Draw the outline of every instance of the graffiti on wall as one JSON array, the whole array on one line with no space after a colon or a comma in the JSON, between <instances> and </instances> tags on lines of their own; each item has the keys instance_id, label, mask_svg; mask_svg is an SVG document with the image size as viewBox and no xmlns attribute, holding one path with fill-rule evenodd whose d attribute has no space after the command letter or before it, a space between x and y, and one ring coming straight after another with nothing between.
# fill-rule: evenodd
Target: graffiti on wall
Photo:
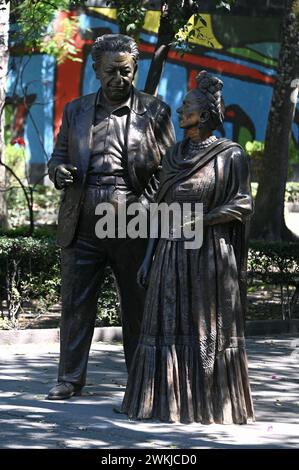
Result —
<instances>
[{"instance_id":1,"label":"graffiti on wall","mask_svg":"<svg viewBox=\"0 0 299 470\"><path fill-rule=\"evenodd\" d=\"M206 24L201 31L205 39L195 38L192 50L182 56L174 51L170 51L159 86L158 95L171 106L178 140L182 137L182 132L179 128L176 114L176 110L187 90L195 87L195 77L200 70L205 69L220 77L224 82L224 97L226 106L225 121L222 134L243 144L249 140L264 140L280 44L279 40L280 18L237 17L204 14ZM118 31L115 9L90 7L86 12L79 15L80 27L74 38L79 49L80 62L67 61L58 65L52 57L40 53L30 56L11 54L8 87L8 101L15 105L15 132L18 137L23 137L31 167L39 168L51 154L55 137L59 129L63 108L65 103L83 94L93 93L100 86L94 75L90 53L93 39L100 34ZM156 40L159 23L159 11L151 10L147 12L140 44L141 55L136 83L138 89L143 89ZM298 144L299 138L299 113L297 111L293 127L293 137ZM24 107L24 96L30 105Z\"/></svg>"}]
</instances>

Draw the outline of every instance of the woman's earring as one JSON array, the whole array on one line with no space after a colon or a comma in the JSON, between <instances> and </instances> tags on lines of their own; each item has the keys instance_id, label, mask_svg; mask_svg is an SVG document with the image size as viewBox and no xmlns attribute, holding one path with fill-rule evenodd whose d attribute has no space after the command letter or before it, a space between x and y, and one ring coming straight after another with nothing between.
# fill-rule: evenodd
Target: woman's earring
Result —
<instances>
[{"instance_id":1,"label":"woman's earring","mask_svg":"<svg viewBox=\"0 0 299 470\"><path fill-rule=\"evenodd\" d=\"M210 114L209 111L205 111L201 114L199 124L198 123L198 128L201 129L204 127L206 127L210 118Z\"/></svg>"}]
</instances>

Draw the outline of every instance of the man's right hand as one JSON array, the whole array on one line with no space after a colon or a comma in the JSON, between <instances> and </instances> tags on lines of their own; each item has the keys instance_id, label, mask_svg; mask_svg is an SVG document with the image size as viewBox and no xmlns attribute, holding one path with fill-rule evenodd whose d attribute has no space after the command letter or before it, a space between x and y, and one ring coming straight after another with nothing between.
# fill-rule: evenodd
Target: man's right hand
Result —
<instances>
[{"instance_id":1,"label":"man's right hand","mask_svg":"<svg viewBox=\"0 0 299 470\"><path fill-rule=\"evenodd\" d=\"M77 170L77 168L71 164L61 164L57 166L55 174L55 181L58 187L62 189L63 188L65 188L70 185L73 184L74 180L74 175Z\"/></svg>"}]
</instances>

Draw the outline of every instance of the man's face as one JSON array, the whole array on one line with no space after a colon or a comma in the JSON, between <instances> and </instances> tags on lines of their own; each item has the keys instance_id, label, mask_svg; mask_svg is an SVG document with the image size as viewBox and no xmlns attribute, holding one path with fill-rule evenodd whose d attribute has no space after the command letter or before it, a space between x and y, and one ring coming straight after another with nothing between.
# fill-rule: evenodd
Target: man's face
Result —
<instances>
[{"instance_id":1,"label":"man's face","mask_svg":"<svg viewBox=\"0 0 299 470\"><path fill-rule=\"evenodd\" d=\"M105 52L102 56L100 63L94 63L94 69L97 77L101 82L103 93L108 102L115 104L123 102L128 96L130 92L137 67L130 53L124 52Z\"/></svg>"}]
</instances>

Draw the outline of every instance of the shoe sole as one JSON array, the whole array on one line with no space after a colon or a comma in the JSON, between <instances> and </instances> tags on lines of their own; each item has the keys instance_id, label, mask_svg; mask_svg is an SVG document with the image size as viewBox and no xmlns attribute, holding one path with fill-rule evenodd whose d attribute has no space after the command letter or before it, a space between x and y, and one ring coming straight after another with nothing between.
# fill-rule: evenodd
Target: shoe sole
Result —
<instances>
[{"instance_id":1,"label":"shoe sole","mask_svg":"<svg viewBox=\"0 0 299 470\"><path fill-rule=\"evenodd\" d=\"M49 395L45 398L48 400L64 400L72 398L74 396L80 396L82 395L82 391L80 390L78 390L69 395L63 397L59 396L49 396Z\"/></svg>"}]
</instances>

